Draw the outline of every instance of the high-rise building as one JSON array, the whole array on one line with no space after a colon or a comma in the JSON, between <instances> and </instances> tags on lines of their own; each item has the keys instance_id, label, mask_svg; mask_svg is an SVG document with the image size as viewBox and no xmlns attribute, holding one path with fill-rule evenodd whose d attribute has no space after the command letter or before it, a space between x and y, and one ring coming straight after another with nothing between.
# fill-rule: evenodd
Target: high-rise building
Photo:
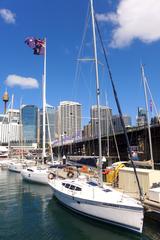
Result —
<instances>
[{"instance_id":1,"label":"high-rise building","mask_svg":"<svg viewBox=\"0 0 160 240\"><path fill-rule=\"evenodd\" d=\"M155 116L151 118L151 125L158 124L160 124L160 116Z\"/></svg>"},{"instance_id":2,"label":"high-rise building","mask_svg":"<svg viewBox=\"0 0 160 240\"><path fill-rule=\"evenodd\" d=\"M21 116L23 128L23 140L25 143L25 144L29 143L27 144L37 143L38 137L38 110L37 106L33 105L26 105L21 108Z\"/></svg>"},{"instance_id":3,"label":"high-rise building","mask_svg":"<svg viewBox=\"0 0 160 240\"><path fill-rule=\"evenodd\" d=\"M116 133L119 132L123 131L122 125L121 123L120 116L118 115L113 115L112 117L112 121L114 130ZM131 117L127 115L123 115L123 119L125 127L131 127Z\"/></svg>"},{"instance_id":4,"label":"high-rise building","mask_svg":"<svg viewBox=\"0 0 160 240\"><path fill-rule=\"evenodd\" d=\"M111 129L112 110L113 109L106 107L108 106L100 106L100 115L101 131L101 135L104 136L108 135L110 133ZM92 136L93 138L98 137L98 110L97 105L93 105L91 108L90 113L91 111L91 122Z\"/></svg>"},{"instance_id":5,"label":"high-rise building","mask_svg":"<svg viewBox=\"0 0 160 240\"><path fill-rule=\"evenodd\" d=\"M46 106L46 110L47 118L46 116L47 120L46 122L47 124L47 130L49 129L50 133L51 140L52 142L55 138L55 111L56 113L55 107L51 106L52 105L48 105ZM48 135L47 133L47 138L49 138L49 134L48 131L47 131Z\"/></svg>"},{"instance_id":6,"label":"high-rise building","mask_svg":"<svg viewBox=\"0 0 160 240\"><path fill-rule=\"evenodd\" d=\"M49 142L51 140L51 143L55 138L55 114L56 110L55 107L52 106L47 104L46 107L46 142ZM42 144L43 134L43 111L41 108L40 113L40 141ZM49 137L49 132L50 130L50 135L51 139L50 140Z\"/></svg>"},{"instance_id":7,"label":"high-rise building","mask_svg":"<svg viewBox=\"0 0 160 240\"><path fill-rule=\"evenodd\" d=\"M59 110L60 112L59 108L59 107L55 109L55 140L59 140L59 136L61 135L60 130L60 114Z\"/></svg>"},{"instance_id":8,"label":"high-rise building","mask_svg":"<svg viewBox=\"0 0 160 240\"><path fill-rule=\"evenodd\" d=\"M82 136L82 138L85 139L83 140L88 139L92 137L91 125L91 122L88 123L88 124L83 127Z\"/></svg>"},{"instance_id":9,"label":"high-rise building","mask_svg":"<svg viewBox=\"0 0 160 240\"><path fill-rule=\"evenodd\" d=\"M19 123L20 121L20 110L18 109L9 109L6 114L7 119L8 117L9 122Z\"/></svg>"},{"instance_id":10,"label":"high-rise building","mask_svg":"<svg viewBox=\"0 0 160 240\"><path fill-rule=\"evenodd\" d=\"M137 123L137 126L143 126L147 124L147 114L145 109L141 108L138 107L138 115L136 119Z\"/></svg>"},{"instance_id":11,"label":"high-rise building","mask_svg":"<svg viewBox=\"0 0 160 240\"><path fill-rule=\"evenodd\" d=\"M4 144L8 144L12 142L17 143L20 141L20 132L19 115L19 110L17 109L9 109L6 114L1 114L0 117L0 142Z\"/></svg>"},{"instance_id":12,"label":"high-rise building","mask_svg":"<svg viewBox=\"0 0 160 240\"><path fill-rule=\"evenodd\" d=\"M17 123L12 123L0 122L0 143L6 144L13 142L19 142L20 140L20 125Z\"/></svg>"},{"instance_id":13,"label":"high-rise building","mask_svg":"<svg viewBox=\"0 0 160 240\"><path fill-rule=\"evenodd\" d=\"M69 137L75 140L78 139L80 139L82 134L81 131L81 104L77 102L67 101L62 101L59 106L58 109L59 129L60 136L59 137L60 140L62 136L67 137Z\"/></svg>"}]
</instances>

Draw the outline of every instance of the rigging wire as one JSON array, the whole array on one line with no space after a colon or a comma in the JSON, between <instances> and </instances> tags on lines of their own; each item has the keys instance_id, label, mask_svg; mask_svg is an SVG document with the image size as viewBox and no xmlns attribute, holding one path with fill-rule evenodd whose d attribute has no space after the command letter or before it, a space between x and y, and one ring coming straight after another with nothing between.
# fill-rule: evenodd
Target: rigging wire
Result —
<instances>
[{"instance_id":1,"label":"rigging wire","mask_svg":"<svg viewBox=\"0 0 160 240\"><path fill-rule=\"evenodd\" d=\"M78 58L76 59L79 59L81 55L83 49L84 43L86 36L88 26L89 22L90 15L89 11L90 13L89 8L89 4L88 7L87 14L85 22L84 31L83 33L81 45L78 53ZM80 78L80 72L79 61L76 61L76 68L75 75L75 79L74 79L75 81ZM73 92L75 92L74 90Z\"/></svg>"},{"instance_id":2,"label":"rigging wire","mask_svg":"<svg viewBox=\"0 0 160 240\"><path fill-rule=\"evenodd\" d=\"M151 101L152 101L155 112L155 113L157 117L158 118L159 118L159 114L157 108L152 94L148 83L148 78L146 77L145 76L146 80L147 81L145 81L147 89L150 95ZM144 80L141 80L141 85L143 81Z\"/></svg>"},{"instance_id":3,"label":"rigging wire","mask_svg":"<svg viewBox=\"0 0 160 240\"><path fill-rule=\"evenodd\" d=\"M107 56L105 47L104 46L102 38L98 24L96 17L95 16L95 21L98 33L99 38L101 43L102 48L108 71L110 82L111 80L111 83L114 95L116 103L119 113L120 119L123 129L125 137L127 144L128 156L130 161L131 161L133 168L137 183L139 191L140 198L141 202L143 200L143 196L142 189L141 190L139 179L136 170L136 168L132 159L132 154L131 150L127 133L125 126L121 109L118 98L117 93L115 87L114 81L113 80L111 71L109 63Z\"/></svg>"},{"instance_id":4,"label":"rigging wire","mask_svg":"<svg viewBox=\"0 0 160 240\"><path fill-rule=\"evenodd\" d=\"M147 88L149 92L151 99L152 102L156 113L157 117L159 116L157 108L155 104L155 102L152 95L151 91L148 84L148 80L146 76L146 82L145 80Z\"/></svg>"},{"instance_id":5,"label":"rigging wire","mask_svg":"<svg viewBox=\"0 0 160 240\"><path fill-rule=\"evenodd\" d=\"M109 119L111 126L112 131L114 138L116 148L117 154L117 156L120 162L120 156L117 142L114 128L112 120L110 111L108 111L109 115ZM108 105L107 94L106 92L105 96L106 94L105 98L106 96L106 105Z\"/></svg>"}]
</instances>

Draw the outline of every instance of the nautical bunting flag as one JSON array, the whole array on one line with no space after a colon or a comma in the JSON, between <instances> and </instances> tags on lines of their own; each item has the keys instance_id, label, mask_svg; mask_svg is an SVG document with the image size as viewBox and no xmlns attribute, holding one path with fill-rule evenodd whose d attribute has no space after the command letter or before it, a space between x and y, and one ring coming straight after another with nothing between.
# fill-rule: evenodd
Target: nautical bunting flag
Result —
<instances>
[{"instance_id":1,"label":"nautical bunting flag","mask_svg":"<svg viewBox=\"0 0 160 240\"><path fill-rule=\"evenodd\" d=\"M44 55L45 44L45 40L41 39L39 39L32 37L27 37L25 40L25 42L29 47L33 49L33 53L36 55Z\"/></svg>"}]
</instances>

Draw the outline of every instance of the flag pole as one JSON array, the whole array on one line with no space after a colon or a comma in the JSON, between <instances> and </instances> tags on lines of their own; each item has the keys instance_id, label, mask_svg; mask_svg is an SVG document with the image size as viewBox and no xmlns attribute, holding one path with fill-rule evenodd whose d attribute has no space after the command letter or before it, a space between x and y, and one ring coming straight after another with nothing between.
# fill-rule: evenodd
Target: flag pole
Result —
<instances>
[{"instance_id":1,"label":"flag pole","mask_svg":"<svg viewBox=\"0 0 160 240\"><path fill-rule=\"evenodd\" d=\"M44 159L46 155L45 147L46 139L46 38L43 40L45 41L44 52L44 65L43 80L43 144L42 157L43 165L44 163Z\"/></svg>"}]
</instances>

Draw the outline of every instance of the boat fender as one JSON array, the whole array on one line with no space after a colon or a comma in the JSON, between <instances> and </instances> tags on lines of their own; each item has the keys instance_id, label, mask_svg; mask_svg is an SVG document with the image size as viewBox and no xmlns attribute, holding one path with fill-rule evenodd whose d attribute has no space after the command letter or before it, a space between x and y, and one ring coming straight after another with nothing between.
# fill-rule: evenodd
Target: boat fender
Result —
<instances>
[{"instance_id":1,"label":"boat fender","mask_svg":"<svg viewBox=\"0 0 160 240\"><path fill-rule=\"evenodd\" d=\"M48 178L50 180L54 179L55 178L55 174L51 173L49 173Z\"/></svg>"},{"instance_id":2,"label":"boat fender","mask_svg":"<svg viewBox=\"0 0 160 240\"><path fill-rule=\"evenodd\" d=\"M69 171L67 174L68 179L69 178L73 178L74 174L72 171Z\"/></svg>"}]
</instances>

